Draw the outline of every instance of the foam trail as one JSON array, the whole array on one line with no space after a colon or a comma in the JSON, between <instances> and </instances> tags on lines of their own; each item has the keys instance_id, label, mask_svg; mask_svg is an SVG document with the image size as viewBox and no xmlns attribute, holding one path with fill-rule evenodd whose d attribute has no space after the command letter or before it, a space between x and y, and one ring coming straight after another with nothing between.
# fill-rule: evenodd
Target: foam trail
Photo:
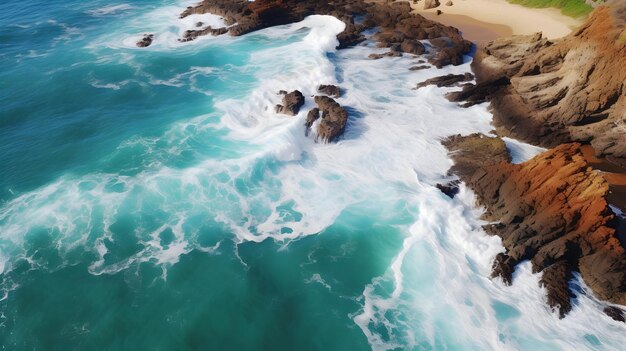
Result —
<instances>
[{"instance_id":1,"label":"foam trail","mask_svg":"<svg viewBox=\"0 0 626 351\"><path fill-rule=\"evenodd\" d=\"M119 4L117 5L112 5L99 8L87 11L88 14L92 16L97 17L105 16L132 9L134 7L128 4Z\"/></svg>"}]
</instances>

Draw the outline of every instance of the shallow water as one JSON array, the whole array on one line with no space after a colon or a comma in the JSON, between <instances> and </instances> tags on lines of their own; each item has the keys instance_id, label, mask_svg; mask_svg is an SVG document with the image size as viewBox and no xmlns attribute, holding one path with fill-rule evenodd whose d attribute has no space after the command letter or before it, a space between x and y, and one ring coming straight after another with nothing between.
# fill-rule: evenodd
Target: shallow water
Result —
<instances>
[{"instance_id":1,"label":"shallow water","mask_svg":"<svg viewBox=\"0 0 626 351\"><path fill-rule=\"evenodd\" d=\"M626 340L625 326L601 314L602 306L577 279L579 294L571 314L562 321L544 305L544 294L527 264L518 269L513 288L489 279L491 260L502 248L498 239L483 234L471 193L465 189L452 201L435 188L452 164L438 140L455 133L489 132L491 116L483 105L462 110L443 98L444 88L410 89L418 82L435 75L467 72L469 65L409 73L408 69L418 58L365 59L374 47L361 47L335 52L335 36L344 25L332 17L313 16L300 23L265 30L242 37L207 37L183 45L175 40L198 20L220 22L214 15L178 21L177 16L187 4L168 0L125 3L19 1L0 3L0 86L0 297L0 343L4 349L111 349L329 350L388 349L620 349ZM343 139L327 146L305 136L304 119L318 84L339 84L347 93L337 101L350 108L351 118ZM272 107L281 100L276 91L300 89L308 100L297 117L276 116ZM518 163L540 150L508 140ZM142 50L133 45L143 33L156 33L154 46Z\"/></svg>"}]
</instances>

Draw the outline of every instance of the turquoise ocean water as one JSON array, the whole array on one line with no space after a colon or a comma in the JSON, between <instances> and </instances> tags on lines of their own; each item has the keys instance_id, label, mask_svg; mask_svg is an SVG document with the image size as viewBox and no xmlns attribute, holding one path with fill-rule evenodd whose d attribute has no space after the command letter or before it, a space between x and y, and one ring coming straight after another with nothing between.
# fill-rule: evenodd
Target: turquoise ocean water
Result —
<instances>
[{"instance_id":1,"label":"turquoise ocean water","mask_svg":"<svg viewBox=\"0 0 626 351\"><path fill-rule=\"evenodd\" d=\"M602 303L591 297L581 282L574 312L561 322L543 303L543 294L528 266L520 268L513 288L488 279L491 260L501 249L499 241L483 234L471 194L464 189L457 200L446 199L433 185L445 178L450 162L438 140L453 133L490 132L490 117L483 105L463 111L443 99L441 89L410 90L416 82L443 72L434 70L409 74L410 57L368 61L366 55L378 49L370 46L335 52L335 37L344 24L330 17L313 16L298 24L273 28L242 37L204 38L185 45L175 40L197 21L220 21L212 15L180 20L177 15L190 3L171 0L138 0L134 2L6 0L0 4L0 341L3 350L350 350L620 349L626 338L625 327L601 314ZM340 84L347 92L339 101L350 109L351 119L344 137L336 144L323 145L304 135L303 121L312 99L298 117L274 115L279 90L299 89L310 97L319 84ZM152 47L138 50L133 43L144 33L156 33ZM466 72L469 65L447 68L445 73Z\"/></svg>"}]
</instances>

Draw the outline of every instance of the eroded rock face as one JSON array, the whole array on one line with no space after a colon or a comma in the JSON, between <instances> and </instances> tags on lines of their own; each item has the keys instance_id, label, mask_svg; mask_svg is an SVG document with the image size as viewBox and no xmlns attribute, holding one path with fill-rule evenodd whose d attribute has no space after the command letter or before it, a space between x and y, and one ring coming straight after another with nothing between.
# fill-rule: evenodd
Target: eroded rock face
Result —
<instances>
[{"instance_id":1,"label":"eroded rock face","mask_svg":"<svg viewBox=\"0 0 626 351\"><path fill-rule=\"evenodd\" d=\"M444 142L450 151L457 168L452 170L477 194L478 202L486 208L485 219L496 223L485 226L486 231L501 238L506 251L495 258L493 274L502 278L504 282L510 284L515 267L520 261L531 260L534 272L545 272L540 283L546 287L548 294L548 302L563 317L571 308L568 284L573 272L579 272L586 283L600 299L620 304L626 304L626 254L616 235L614 217L606 201L610 186L599 173L591 169L585 160L579 143L561 145L521 164L513 164L503 161L497 162L487 159L500 152L494 152L497 142L484 137L479 139L474 136L466 139L458 136Z\"/></svg>"},{"instance_id":2,"label":"eroded rock face","mask_svg":"<svg viewBox=\"0 0 626 351\"><path fill-rule=\"evenodd\" d=\"M325 96L316 96L315 101L318 106L317 116L319 116L319 112L321 111L321 120L317 128L317 138L326 143L334 141L344 132L348 119L349 115L346 109L345 109L332 98ZM309 122L309 117L312 119L311 124L317 119L314 112L310 112L307 118L307 127L310 127Z\"/></svg>"},{"instance_id":3,"label":"eroded rock face","mask_svg":"<svg viewBox=\"0 0 626 351\"><path fill-rule=\"evenodd\" d=\"M438 40L438 45L434 45L435 51L430 53L429 62L438 68L450 64L457 65L463 63L463 56L471 50L472 44L463 38L457 29L440 24L413 13L408 2L372 3L361 0L337 0L332 2L313 0L258 0L251 2L244 0L206 0L194 7L190 7L181 14L181 18L194 14L211 13L222 16L230 27L217 29L191 30L181 40L191 40L199 35L227 32L233 35L241 35L272 26L297 22L312 14L335 16L346 24L345 30L337 36L339 43L338 48L346 48L357 44L367 39L363 33L367 29L379 28L378 33L373 37L382 47L389 48L393 55L410 54L420 55L427 52L420 40Z\"/></svg>"},{"instance_id":4,"label":"eroded rock face","mask_svg":"<svg viewBox=\"0 0 626 351\"><path fill-rule=\"evenodd\" d=\"M494 115L494 123L500 132L541 146L552 147L565 142L590 142L599 155L620 166L626 166L626 87L626 28L626 1L611 1L610 7L600 6L592 14L585 24L572 34L560 40L550 41L539 34L499 39L478 50L472 66L482 91L493 82L498 82L498 88L484 94L491 103ZM475 96L470 89L462 94L470 97ZM461 96L454 96L457 101L461 100ZM501 85L504 78L508 84Z\"/></svg>"},{"instance_id":5,"label":"eroded rock face","mask_svg":"<svg viewBox=\"0 0 626 351\"><path fill-rule=\"evenodd\" d=\"M296 90L290 93L284 94L282 101L282 104L276 105L276 112L279 113L291 116L297 115L301 107L304 105L305 101L304 95L300 91Z\"/></svg>"}]
</instances>

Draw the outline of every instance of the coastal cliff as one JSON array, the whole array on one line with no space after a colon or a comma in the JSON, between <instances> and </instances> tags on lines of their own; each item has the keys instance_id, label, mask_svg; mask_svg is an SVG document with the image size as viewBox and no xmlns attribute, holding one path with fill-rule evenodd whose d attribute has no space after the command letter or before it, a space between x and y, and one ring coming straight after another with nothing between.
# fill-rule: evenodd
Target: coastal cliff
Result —
<instances>
[{"instance_id":1,"label":"coastal cliff","mask_svg":"<svg viewBox=\"0 0 626 351\"><path fill-rule=\"evenodd\" d=\"M467 89L461 99L477 94L482 94L480 87L499 85L496 89L487 93L494 116L494 124L500 134L507 135L546 147L553 147L566 142L578 142L591 144L598 155L621 167L626 166L626 101L626 32L624 24L626 20L626 1L611 1L608 6L599 6L578 30L562 39L551 41L539 34L498 39L477 50L472 67L478 83L475 87Z\"/></svg>"},{"instance_id":2,"label":"coastal cliff","mask_svg":"<svg viewBox=\"0 0 626 351\"><path fill-rule=\"evenodd\" d=\"M600 171L593 169L580 143L591 145L601 159L619 169L626 166L626 69L626 2L612 1L606 6L598 7L578 30L560 40L550 41L540 34L502 38L478 48L472 66L477 83L464 86L463 90L447 94L448 98L466 106L489 101L497 134L516 138L551 149L522 164L512 164L502 157L504 144L499 137L473 136L456 136L443 141L456 165L451 170L476 193L478 204L487 209L483 217L492 223L485 226L486 231L501 238L506 251L497 256L493 265L493 276L502 278L505 283L512 284L514 267L523 260L531 260L534 272L543 272L540 284L547 289L547 301L563 318L572 308L569 282L576 271L599 299L622 305L626 304L626 254L617 231L619 224L609 205L609 199L613 189ZM616 320L624 320L623 310L608 306L605 312Z\"/></svg>"},{"instance_id":3,"label":"coastal cliff","mask_svg":"<svg viewBox=\"0 0 626 351\"><path fill-rule=\"evenodd\" d=\"M515 266L526 259L532 261L533 272L543 272L541 283L547 290L548 304L559 312L562 319L571 309L569 282L573 277L573 272L579 272L583 279L600 299L619 304L626 304L626 254L616 234L615 219L606 199L610 189L606 180L589 166L583 155L580 144L563 144L521 164L510 164L505 145L501 139L479 135L457 136L448 139L443 143L452 153L452 157L456 164L452 170L476 193L478 203L486 208L483 218L491 223L484 227L487 232L501 238L506 251L495 258L492 277L500 277L507 284L512 284Z\"/></svg>"}]
</instances>

